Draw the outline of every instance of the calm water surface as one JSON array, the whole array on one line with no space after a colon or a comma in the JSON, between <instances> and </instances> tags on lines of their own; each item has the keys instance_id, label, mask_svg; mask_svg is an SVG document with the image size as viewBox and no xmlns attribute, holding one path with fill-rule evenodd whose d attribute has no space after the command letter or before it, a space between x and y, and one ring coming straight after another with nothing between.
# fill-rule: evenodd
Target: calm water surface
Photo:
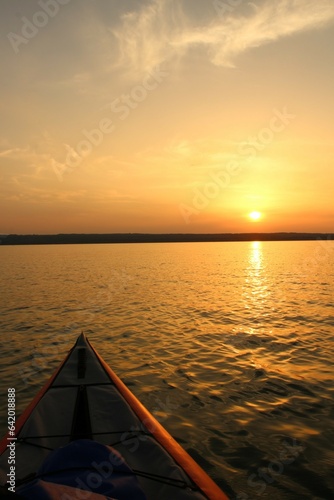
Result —
<instances>
[{"instance_id":1,"label":"calm water surface","mask_svg":"<svg viewBox=\"0 0 334 500\"><path fill-rule=\"evenodd\" d=\"M334 382L333 354L334 348L334 241L313 242L263 242L105 245L65 245L0 247L1 339L1 374L0 391L4 402L8 387L16 387L19 414L60 362L81 331L85 332L99 352L131 389L170 432L233 499L334 499ZM1 434L5 431L6 406L1 404Z\"/></svg>"}]
</instances>

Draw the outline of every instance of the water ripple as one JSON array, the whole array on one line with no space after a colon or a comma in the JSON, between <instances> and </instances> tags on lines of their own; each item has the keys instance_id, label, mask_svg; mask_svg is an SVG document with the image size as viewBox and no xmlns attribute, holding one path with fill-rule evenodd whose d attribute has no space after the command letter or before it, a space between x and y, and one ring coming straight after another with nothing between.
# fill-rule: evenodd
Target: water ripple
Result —
<instances>
[{"instance_id":1,"label":"water ripple","mask_svg":"<svg viewBox=\"0 0 334 500\"><path fill-rule=\"evenodd\" d=\"M0 293L5 299L0 307L2 339L0 388L3 393L13 384L17 389L18 412L22 410L66 353L80 332L84 330L101 354L131 389L188 451L233 498L304 499L334 499L333 465L334 417L334 373L332 355L334 346L333 285L333 254L308 274L299 270L317 242L246 243L107 245L16 247L0 247Z\"/></svg>"}]
</instances>

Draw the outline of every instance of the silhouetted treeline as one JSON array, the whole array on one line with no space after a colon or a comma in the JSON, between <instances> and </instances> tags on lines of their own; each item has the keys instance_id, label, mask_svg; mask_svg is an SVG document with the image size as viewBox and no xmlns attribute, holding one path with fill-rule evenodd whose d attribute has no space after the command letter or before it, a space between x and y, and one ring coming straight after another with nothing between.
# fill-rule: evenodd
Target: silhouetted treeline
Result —
<instances>
[{"instance_id":1,"label":"silhouetted treeline","mask_svg":"<svg viewBox=\"0 0 334 500\"><path fill-rule=\"evenodd\" d=\"M209 242L244 241L290 241L294 240L298 241L303 240L329 240L334 239L334 234L314 233L275 232L277 233L233 233L211 234L146 234L136 233L92 234L68 234L34 235L22 235L12 234L4 236L0 236L0 241L2 245L25 245L48 244L78 244L101 243L140 243L181 242Z\"/></svg>"}]
</instances>

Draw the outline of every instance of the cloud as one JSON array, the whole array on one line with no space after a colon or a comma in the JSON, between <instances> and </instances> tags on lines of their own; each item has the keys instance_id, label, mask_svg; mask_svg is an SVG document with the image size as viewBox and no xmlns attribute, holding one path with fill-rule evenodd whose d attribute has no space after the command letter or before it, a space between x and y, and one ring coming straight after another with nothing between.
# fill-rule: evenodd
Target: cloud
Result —
<instances>
[{"instance_id":1,"label":"cloud","mask_svg":"<svg viewBox=\"0 0 334 500\"><path fill-rule=\"evenodd\" d=\"M117 66L134 73L141 74L149 71L156 66L170 59L183 55L183 49L180 45L177 49L173 45L173 41L180 39L182 33L186 28L186 19L180 0L154 0L149 4L144 6L138 11L128 12L121 17L122 21L120 26L112 30L118 44L119 50L119 54Z\"/></svg>"},{"instance_id":2,"label":"cloud","mask_svg":"<svg viewBox=\"0 0 334 500\"><path fill-rule=\"evenodd\" d=\"M48 185L53 182L55 184L55 176L53 170L53 166L55 150L55 143L54 145L46 132L39 136L40 142L36 147L32 145L21 147L11 147L0 151L0 177L2 184L2 191L16 189L21 191L30 190L34 187Z\"/></svg>"},{"instance_id":3,"label":"cloud","mask_svg":"<svg viewBox=\"0 0 334 500\"><path fill-rule=\"evenodd\" d=\"M38 177L42 171L46 169L46 164L50 159L50 155L45 153L43 154L37 153L33 148L29 147L22 148L16 147L0 151L0 157L11 162L12 163L5 163L4 159L0 164L0 170L3 171L5 170L10 171L12 176L20 175L23 177Z\"/></svg>"},{"instance_id":4,"label":"cloud","mask_svg":"<svg viewBox=\"0 0 334 500\"><path fill-rule=\"evenodd\" d=\"M18 159L22 159L26 154L30 152L30 149L28 148L11 148L9 149L8 149L0 151L0 157L7 158Z\"/></svg>"},{"instance_id":5,"label":"cloud","mask_svg":"<svg viewBox=\"0 0 334 500\"><path fill-rule=\"evenodd\" d=\"M233 66L236 57L246 51L260 46L303 31L317 29L334 19L334 2L324 1L315 2L308 0L291 1L287 0L280 0L276 1L270 0L252 12L253 15L231 18L226 23L214 25L204 32L202 42L208 47L211 60L215 65ZM201 43L201 36L197 41Z\"/></svg>"},{"instance_id":6,"label":"cloud","mask_svg":"<svg viewBox=\"0 0 334 500\"><path fill-rule=\"evenodd\" d=\"M257 4L249 3L242 8L237 6L221 15L217 6L215 11L214 1L211 5L213 13L211 21L205 25L195 25L182 7L182 2L178 0L153 0L139 10L124 14L121 19L121 25L112 31L119 45L118 65L136 75L148 72L155 66L178 60L193 48L204 48L211 63L218 66L233 67L238 56L249 50L307 30L319 29L334 20L334 5L333 0L266 0Z\"/></svg>"}]
</instances>

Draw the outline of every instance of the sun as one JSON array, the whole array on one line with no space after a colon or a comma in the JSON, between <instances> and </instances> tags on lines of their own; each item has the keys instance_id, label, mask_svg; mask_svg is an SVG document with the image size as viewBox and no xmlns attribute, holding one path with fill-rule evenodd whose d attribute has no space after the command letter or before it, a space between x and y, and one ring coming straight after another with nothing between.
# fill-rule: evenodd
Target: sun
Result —
<instances>
[{"instance_id":1,"label":"sun","mask_svg":"<svg viewBox=\"0 0 334 500\"><path fill-rule=\"evenodd\" d=\"M248 216L251 220L255 222L260 220L262 217L262 213L258 211L253 211L249 213Z\"/></svg>"}]
</instances>

